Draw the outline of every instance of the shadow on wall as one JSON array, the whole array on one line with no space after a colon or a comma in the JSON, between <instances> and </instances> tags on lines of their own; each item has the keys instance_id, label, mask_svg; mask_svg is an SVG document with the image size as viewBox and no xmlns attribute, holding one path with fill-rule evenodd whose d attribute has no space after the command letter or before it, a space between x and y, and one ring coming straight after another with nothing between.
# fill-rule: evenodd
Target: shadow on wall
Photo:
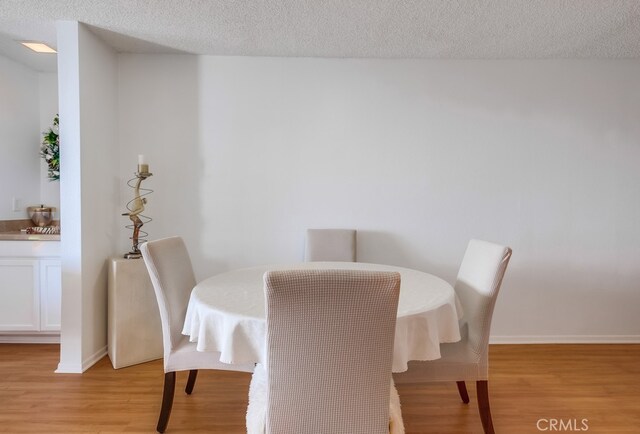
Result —
<instances>
[{"instance_id":1,"label":"shadow on wall","mask_svg":"<svg viewBox=\"0 0 640 434\"><path fill-rule=\"evenodd\" d=\"M199 105L200 85L197 56L178 54L147 55L120 53L119 58L119 125L122 154L121 169L121 208L133 197L132 189L125 184L136 168L138 154L144 154L153 176L143 182L143 187L154 191L147 198L144 214L154 220L144 225L143 230L148 232L148 241L173 236L182 236L187 245L197 270L205 249L199 233L205 222L200 212L201 182L204 164L201 152ZM125 228L130 222L123 216L120 222L123 243L121 248L123 252L129 251L131 231Z\"/></svg>"},{"instance_id":2,"label":"shadow on wall","mask_svg":"<svg viewBox=\"0 0 640 434\"><path fill-rule=\"evenodd\" d=\"M424 249L419 251L411 247L410 243L403 240L401 236L392 233L380 231L358 230L357 235L357 262L363 262L384 264L410 268L435 274L449 282L453 282L457 273L457 268L451 266L443 263L439 263L435 260L438 256L438 252L432 252L430 256L425 256Z\"/></svg>"},{"instance_id":3,"label":"shadow on wall","mask_svg":"<svg viewBox=\"0 0 640 434\"><path fill-rule=\"evenodd\" d=\"M401 241L401 237L387 232L377 231L357 230L357 262L377 263L400 266L405 266L414 260L407 248Z\"/></svg>"}]
</instances>

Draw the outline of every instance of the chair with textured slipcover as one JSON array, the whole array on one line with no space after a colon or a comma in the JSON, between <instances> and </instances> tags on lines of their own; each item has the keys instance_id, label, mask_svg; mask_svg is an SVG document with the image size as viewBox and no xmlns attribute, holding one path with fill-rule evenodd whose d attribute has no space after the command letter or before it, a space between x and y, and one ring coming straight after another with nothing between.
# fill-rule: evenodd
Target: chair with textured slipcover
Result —
<instances>
[{"instance_id":1,"label":"chair with textured slipcover","mask_svg":"<svg viewBox=\"0 0 640 434\"><path fill-rule=\"evenodd\" d=\"M316 261L356 262L356 230L346 229L308 229L306 234L305 253L305 262Z\"/></svg>"},{"instance_id":2,"label":"chair with textured slipcover","mask_svg":"<svg viewBox=\"0 0 640 434\"><path fill-rule=\"evenodd\" d=\"M311 433L316 434L348 433L353 434L404 433L397 394L391 375L396 316L400 285L400 274L393 272L357 271L352 270L291 270L269 272L264 275L267 319L266 364L257 366L251 381L247 414L247 434Z\"/></svg>"},{"instance_id":3,"label":"chair with textured slipcover","mask_svg":"<svg viewBox=\"0 0 640 434\"><path fill-rule=\"evenodd\" d=\"M191 395L199 369L214 369L253 372L253 365L232 365L219 362L219 354L208 352L197 352L195 343L189 342L189 338L181 334L191 291L196 283L189 255L184 242L179 236L144 243L140 247L156 296L160 313L163 336L164 358L164 389L161 410L156 430L161 433L166 430L173 402L176 378L176 371L190 370L185 392Z\"/></svg>"},{"instance_id":4,"label":"chair with textured slipcover","mask_svg":"<svg viewBox=\"0 0 640 434\"><path fill-rule=\"evenodd\" d=\"M488 346L492 315L498 294L512 251L509 247L478 240L470 240L456 280L455 291L462 304L463 314L461 330L462 341L441 345L441 358L433 361L410 361L408 371L394 375L395 383L421 383L445 381L453 381L457 382L459 392L464 404L469 402L465 381L476 381L478 404L482 424L485 434L493 434L494 430L490 410L488 390Z\"/></svg>"}]
</instances>

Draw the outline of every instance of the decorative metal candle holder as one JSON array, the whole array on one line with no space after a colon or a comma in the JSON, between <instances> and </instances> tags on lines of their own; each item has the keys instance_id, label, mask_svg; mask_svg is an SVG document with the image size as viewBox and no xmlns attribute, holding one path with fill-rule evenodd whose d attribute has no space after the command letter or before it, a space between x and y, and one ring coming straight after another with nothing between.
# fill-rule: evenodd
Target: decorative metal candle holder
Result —
<instances>
[{"instance_id":1,"label":"decorative metal candle holder","mask_svg":"<svg viewBox=\"0 0 640 434\"><path fill-rule=\"evenodd\" d=\"M128 216L133 223L125 228L132 229L133 233L130 238L132 241L132 250L124 255L124 258L131 259L136 259L142 257L139 247L139 243L144 242L149 233L141 230L141 226L153 220L151 218L142 214L144 210L144 206L147 202L146 196L154 191L150 189L141 188L142 181L151 176L149 169L148 164L138 164L138 171L134 173L135 177L126 182L128 186L134 189L134 198L125 205L129 212L121 214L124 216Z\"/></svg>"}]
</instances>

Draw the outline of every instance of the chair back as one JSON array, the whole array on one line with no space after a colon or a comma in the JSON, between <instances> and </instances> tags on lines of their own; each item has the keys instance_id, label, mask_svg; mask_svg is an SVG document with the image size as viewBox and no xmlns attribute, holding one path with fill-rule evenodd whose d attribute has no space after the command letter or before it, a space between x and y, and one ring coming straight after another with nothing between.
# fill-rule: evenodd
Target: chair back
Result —
<instances>
[{"instance_id":1,"label":"chair back","mask_svg":"<svg viewBox=\"0 0 640 434\"><path fill-rule=\"evenodd\" d=\"M172 237L143 243L140 247L157 299L162 326L165 357L175 348L182 337L181 333L183 326L190 294L196 282L190 258L184 241L179 237Z\"/></svg>"},{"instance_id":2,"label":"chair back","mask_svg":"<svg viewBox=\"0 0 640 434\"><path fill-rule=\"evenodd\" d=\"M400 282L399 272L369 272L350 270L290 270L265 273L265 285L267 328L267 433L374 434L389 432L389 397L393 347Z\"/></svg>"},{"instance_id":3,"label":"chair back","mask_svg":"<svg viewBox=\"0 0 640 434\"><path fill-rule=\"evenodd\" d=\"M469 343L474 352L479 355L486 353L488 346L492 316L495 304L502 281L505 272L512 253L511 248L481 240L471 240L464 255L455 286L456 293L462 303L463 311L463 320L466 324Z\"/></svg>"},{"instance_id":4,"label":"chair back","mask_svg":"<svg viewBox=\"0 0 640 434\"><path fill-rule=\"evenodd\" d=\"M347 229L308 229L306 234L305 257L305 262L316 261L325 261L356 262L356 231Z\"/></svg>"}]
</instances>

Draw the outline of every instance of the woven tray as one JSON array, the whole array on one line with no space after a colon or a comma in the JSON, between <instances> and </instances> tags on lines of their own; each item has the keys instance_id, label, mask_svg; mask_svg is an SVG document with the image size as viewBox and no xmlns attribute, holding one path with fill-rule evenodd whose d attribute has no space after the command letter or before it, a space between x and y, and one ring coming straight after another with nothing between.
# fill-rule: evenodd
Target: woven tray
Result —
<instances>
[{"instance_id":1,"label":"woven tray","mask_svg":"<svg viewBox=\"0 0 640 434\"><path fill-rule=\"evenodd\" d=\"M23 230L28 234L50 234L55 235L60 234L60 226L50 226L48 227L29 227Z\"/></svg>"}]
</instances>

